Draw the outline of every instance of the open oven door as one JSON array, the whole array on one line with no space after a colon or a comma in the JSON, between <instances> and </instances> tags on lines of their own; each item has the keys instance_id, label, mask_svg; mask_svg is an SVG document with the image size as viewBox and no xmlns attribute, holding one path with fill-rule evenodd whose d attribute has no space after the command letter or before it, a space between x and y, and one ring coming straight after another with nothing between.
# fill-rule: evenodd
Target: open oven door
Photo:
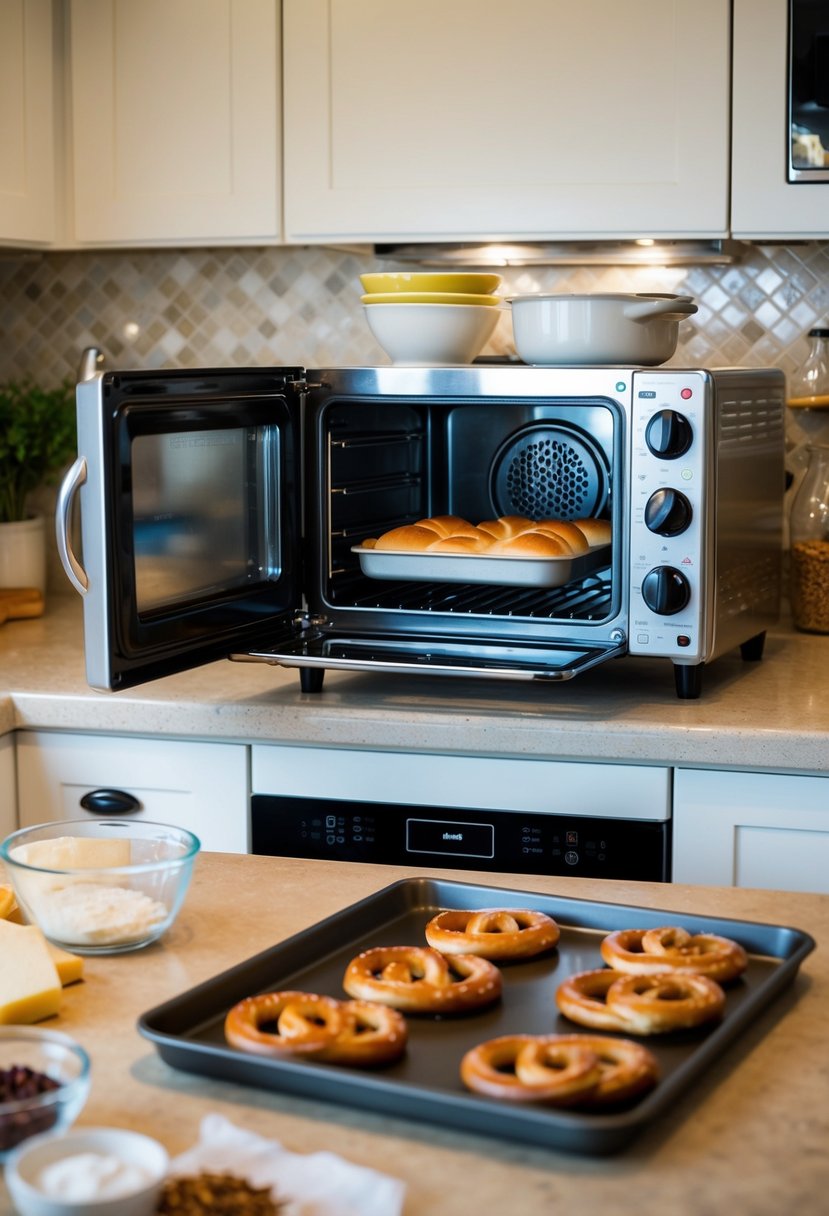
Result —
<instances>
[{"instance_id":1,"label":"open oven door","mask_svg":"<svg viewBox=\"0 0 829 1216\"><path fill-rule=\"evenodd\" d=\"M77 385L78 457L61 485L57 507L57 544L65 571L83 598L87 681L94 689L122 689L226 656L233 650L261 645L285 629L301 603L300 392L302 369L265 369L241 371L103 372ZM80 554L76 550L77 526L72 505L80 505Z\"/></svg>"}]
</instances>

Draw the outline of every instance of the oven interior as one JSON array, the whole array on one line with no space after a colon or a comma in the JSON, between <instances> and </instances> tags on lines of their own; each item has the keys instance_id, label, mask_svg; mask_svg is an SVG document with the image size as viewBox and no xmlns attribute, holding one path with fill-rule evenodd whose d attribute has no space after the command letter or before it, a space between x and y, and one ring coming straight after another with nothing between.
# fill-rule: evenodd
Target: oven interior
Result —
<instances>
[{"instance_id":1,"label":"oven interior","mask_svg":"<svg viewBox=\"0 0 829 1216\"><path fill-rule=\"evenodd\" d=\"M329 617L359 629L361 616L368 614L376 632L380 616L391 629L422 626L426 614L469 634L494 618L535 637L545 621L566 625L575 637L583 626L606 623L617 617L621 600L620 545L611 546L606 564L569 583L554 587L518 587L494 583L436 582L366 577L352 547L395 527L437 514L454 514L476 524L505 514L570 520L590 516L614 519L613 470L622 468L624 420L617 404L606 400L459 401L331 398L318 409L313 426L316 469L308 481L316 493L309 521L312 561L309 598Z\"/></svg>"}]
</instances>

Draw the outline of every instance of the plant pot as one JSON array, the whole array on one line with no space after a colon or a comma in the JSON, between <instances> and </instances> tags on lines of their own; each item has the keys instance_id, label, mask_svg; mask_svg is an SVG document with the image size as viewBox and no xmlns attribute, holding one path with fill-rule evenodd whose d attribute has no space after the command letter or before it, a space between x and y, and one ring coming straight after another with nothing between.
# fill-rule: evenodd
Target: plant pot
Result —
<instances>
[{"instance_id":1,"label":"plant pot","mask_svg":"<svg viewBox=\"0 0 829 1216\"><path fill-rule=\"evenodd\" d=\"M25 520L0 523L0 587L33 587L46 594L46 539L45 516L35 515Z\"/></svg>"}]
</instances>

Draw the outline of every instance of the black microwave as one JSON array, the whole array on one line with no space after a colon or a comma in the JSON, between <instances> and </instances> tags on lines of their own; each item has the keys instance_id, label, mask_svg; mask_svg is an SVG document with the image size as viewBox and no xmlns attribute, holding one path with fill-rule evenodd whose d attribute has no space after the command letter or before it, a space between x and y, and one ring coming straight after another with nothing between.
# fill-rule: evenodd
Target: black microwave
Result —
<instances>
[{"instance_id":1,"label":"black microwave","mask_svg":"<svg viewBox=\"0 0 829 1216\"><path fill-rule=\"evenodd\" d=\"M787 179L793 184L829 181L829 0L789 0L788 78L789 128Z\"/></svg>"}]
</instances>

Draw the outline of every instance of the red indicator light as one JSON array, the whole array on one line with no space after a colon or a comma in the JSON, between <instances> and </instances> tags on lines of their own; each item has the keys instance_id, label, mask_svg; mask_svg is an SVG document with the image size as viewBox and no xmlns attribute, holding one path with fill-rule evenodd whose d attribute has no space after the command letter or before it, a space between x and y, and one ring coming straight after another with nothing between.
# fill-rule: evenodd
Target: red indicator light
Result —
<instances>
[{"instance_id":1,"label":"red indicator light","mask_svg":"<svg viewBox=\"0 0 829 1216\"><path fill-rule=\"evenodd\" d=\"M691 398L693 394L693 389L685 387L681 390L680 395L683 400L687 400Z\"/></svg>"}]
</instances>

